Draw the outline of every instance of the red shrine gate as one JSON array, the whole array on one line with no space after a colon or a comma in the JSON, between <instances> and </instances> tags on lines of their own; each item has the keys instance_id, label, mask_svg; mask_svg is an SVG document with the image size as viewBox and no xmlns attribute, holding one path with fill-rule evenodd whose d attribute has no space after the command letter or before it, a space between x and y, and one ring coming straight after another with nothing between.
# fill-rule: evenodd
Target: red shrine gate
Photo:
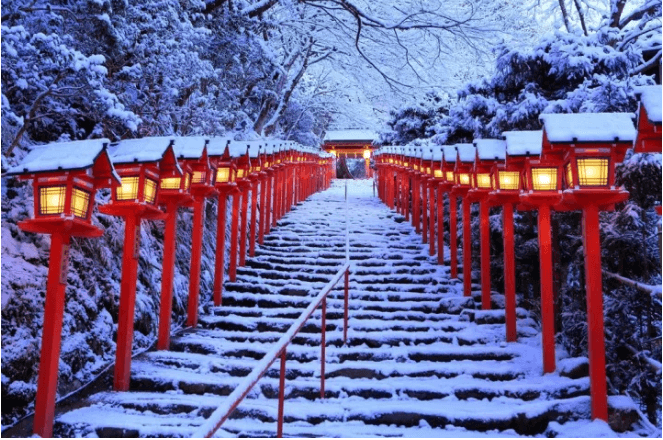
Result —
<instances>
[{"instance_id":1,"label":"red shrine gate","mask_svg":"<svg viewBox=\"0 0 663 440\"><path fill-rule=\"evenodd\" d=\"M360 129L352 129L348 130L334 130L328 131L325 135L322 149L331 153L336 157L342 156L346 158L363 158L365 161L365 174L367 178L371 178L372 174L370 166L370 162L373 154L373 142L378 139L378 134L372 130Z\"/></svg>"}]
</instances>

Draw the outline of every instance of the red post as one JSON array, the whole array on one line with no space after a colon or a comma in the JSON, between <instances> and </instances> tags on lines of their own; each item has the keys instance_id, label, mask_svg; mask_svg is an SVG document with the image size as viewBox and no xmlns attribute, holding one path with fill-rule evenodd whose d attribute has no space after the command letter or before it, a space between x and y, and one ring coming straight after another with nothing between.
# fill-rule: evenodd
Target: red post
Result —
<instances>
[{"instance_id":1,"label":"red post","mask_svg":"<svg viewBox=\"0 0 663 440\"><path fill-rule=\"evenodd\" d=\"M265 226L265 234L268 235L271 229L271 219L272 185L272 172L268 171L266 191Z\"/></svg>"},{"instance_id":2,"label":"red post","mask_svg":"<svg viewBox=\"0 0 663 440\"><path fill-rule=\"evenodd\" d=\"M33 432L39 436L48 438L53 436L53 423L58 377L58 371L61 343L61 336L68 267L68 258L70 235L63 233L53 233L51 237L47 290L45 298L44 323L43 327L41 351L33 428Z\"/></svg>"},{"instance_id":3,"label":"red post","mask_svg":"<svg viewBox=\"0 0 663 440\"><path fill-rule=\"evenodd\" d=\"M120 297L117 337L116 360L114 371L114 391L127 391L129 387L132 344L134 327L135 295L136 288L139 246L137 242L140 232L140 217L130 215L125 217L125 228Z\"/></svg>"},{"instance_id":4,"label":"red post","mask_svg":"<svg viewBox=\"0 0 663 440\"><path fill-rule=\"evenodd\" d=\"M430 215L429 228L429 255L434 257L435 253L435 220L434 222L435 214L435 184L431 181L429 188L429 211Z\"/></svg>"},{"instance_id":5,"label":"red post","mask_svg":"<svg viewBox=\"0 0 663 440\"><path fill-rule=\"evenodd\" d=\"M515 270L514 230L513 217L513 205L509 203L503 206L503 232L504 250L505 306L506 336L507 342L514 342L517 340L516 319Z\"/></svg>"},{"instance_id":6,"label":"red post","mask_svg":"<svg viewBox=\"0 0 663 440\"><path fill-rule=\"evenodd\" d=\"M406 221L410 221L410 198L411 190L410 173L404 172L404 177L403 206L405 218Z\"/></svg>"},{"instance_id":7,"label":"red post","mask_svg":"<svg viewBox=\"0 0 663 440\"><path fill-rule=\"evenodd\" d=\"M608 420L608 414L606 380L604 329L602 286L601 251L599 224L599 212L596 205L584 206L583 213L584 251L586 280L586 293L588 325L588 343L590 374L590 380L592 419Z\"/></svg>"},{"instance_id":8,"label":"red post","mask_svg":"<svg viewBox=\"0 0 663 440\"><path fill-rule=\"evenodd\" d=\"M347 341L348 320L349 298L349 269L347 269L345 273L344 301L344 328L343 337L344 345Z\"/></svg>"},{"instance_id":9,"label":"red post","mask_svg":"<svg viewBox=\"0 0 663 440\"><path fill-rule=\"evenodd\" d=\"M428 214L427 212L428 204L427 179L421 179L421 191L422 199L421 203L422 223L422 229L421 231L423 244L427 244L428 220Z\"/></svg>"},{"instance_id":10,"label":"red post","mask_svg":"<svg viewBox=\"0 0 663 440\"><path fill-rule=\"evenodd\" d=\"M172 308L173 282L176 247L177 230L176 230L178 206L174 203L166 205L166 213L163 252L162 277L160 303L159 326L158 332L157 350L168 350L170 347L170 332Z\"/></svg>"},{"instance_id":11,"label":"red post","mask_svg":"<svg viewBox=\"0 0 663 440\"><path fill-rule=\"evenodd\" d=\"M450 193L449 201L450 213L450 267L451 279L458 279L458 267L457 244L457 199L455 195Z\"/></svg>"},{"instance_id":12,"label":"red post","mask_svg":"<svg viewBox=\"0 0 663 440\"><path fill-rule=\"evenodd\" d=\"M229 268L229 278L233 283L236 279L236 274L238 254L238 243L239 239L238 234L239 210L240 204L241 192L237 191L233 194L232 216L231 225L231 248L229 256L230 257Z\"/></svg>"},{"instance_id":13,"label":"red post","mask_svg":"<svg viewBox=\"0 0 663 440\"><path fill-rule=\"evenodd\" d=\"M271 226L276 228L276 223L278 219L277 217L278 215L276 209L276 202L278 195L278 172L272 171L274 177L273 188L270 194L270 202L269 202L272 206L273 212L271 218L272 221Z\"/></svg>"},{"instance_id":14,"label":"red post","mask_svg":"<svg viewBox=\"0 0 663 440\"><path fill-rule=\"evenodd\" d=\"M550 207L542 204L539 208L538 224L539 248L540 253L541 309L542 333L543 357L543 363L544 373L550 373L555 371L555 346L553 285L552 270L553 272L551 245L550 212Z\"/></svg>"},{"instance_id":15,"label":"red post","mask_svg":"<svg viewBox=\"0 0 663 440\"><path fill-rule=\"evenodd\" d=\"M420 203L419 197L420 187L420 180L416 174L413 174L412 181L413 186L412 191L413 204L412 207L412 224L415 228L416 234L420 233Z\"/></svg>"},{"instance_id":16,"label":"red post","mask_svg":"<svg viewBox=\"0 0 663 440\"><path fill-rule=\"evenodd\" d=\"M441 187L442 186L438 186L437 195L437 223L438 229L437 233L438 243L438 264L443 265L444 263L444 194Z\"/></svg>"},{"instance_id":17,"label":"red post","mask_svg":"<svg viewBox=\"0 0 663 440\"><path fill-rule=\"evenodd\" d=\"M491 310L491 289L490 266L490 240L489 207L488 201L484 198L480 203L480 236L481 244L480 248L481 256L481 280L482 302L482 310Z\"/></svg>"},{"instance_id":18,"label":"red post","mask_svg":"<svg viewBox=\"0 0 663 440\"><path fill-rule=\"evenodd\" d=\"M251 193L252 198L251 203L251 221L249 233L249 256L253 257L255 255L256 233L256 225L257 221L256 217L257 211L257 198L258 180L252 182L251 187Z\"/></svg>"},{"instance_id":19,"label":"red post","mask_svg":"<svg viewBox=\"0 0 663 440\"><path fill-rule=\"evenodd\" d=\"M267 176L261 176L260 183L260 216L258 230L258 242L262 245L264 242L265 227L266 211L266 184Z\"/></svg>"},{"instance_id":20,"label":"red post","mask_svg":"<svg viewBox=\"0 0 663 440\"><path fill-rule=\"evenodd\" d=\"M320 398L324 400L325 390L325 360L326 338L326 296L322 301L321 310L322 314L321 321L321 374L320 372L321 379L321 383Z\"/></svg>"},{"instance_id":21,"label":"red post","mask_svg":"<svg viewBox=\"0 0 663 440\"><path fill-rule=\"evenodd\" d=\"M214 306L222 306L223 280L224 270L225 248L226 212L227 194L221 190L218 199L217 231L216 238L216 249L215 268L213 294Z\"/></svg>"},{"instance_id":22,"label":"red post","mask_svg":"<svg viewBox=\"0 0 663 440\"><path fill-rule=\"evenodd\" d=\"M249 185L248 181L242 190L242 207L241 211L239 243L240 248L239 253L239 266L241 267L245 266L246 255L247 235L248 211L248 202L250 183Z\"/></svg>"},{"instance_id":23,"label":"red post","mask_svg":"<svg viewBox=\"0 0 663 440\"><path fill-rule=\"evenodd\" d=\"M274 224L275 226L277 221L282 217L281 207L282 203L281 204L282 190L282 173L280 169L276 169L274 173L275 173L275 182L274 213L275 211L274 220Z\"/></svg>"},{"instance_id":24,"label":"red post","mask_svg":"<svg viewBox=\"0 0 663 440\"><path fill-rule=\"evenodd\" d=\"M463 274L464 296L471 296L472 269L471 254L472 251L471 246L471 225L470 221L471 213L471 204L467 197L462 201L463 213Z\"/></svg>"},{"instance_id":25,"label":"red post","mask_svg":"<svg viewBox=\"0 0 663 440\"><path fill-rule=\"evenodd\" d=\"M201 264L202 244L204 221L204 212L205 198L195 198L193 204L193 226L191 256L190 271L189 294L187 312L187 326L194 327L197 325Z\"/></svg>"},{"instance_id":26,"label":"red post","mask_svg":"<svg viewBox=\"0 0 663 440\"><path fill-rule=\"evenodd\" d=\"M282 439L283 433L284 397L285 385L286 363L286 348L284 348L281 354L280 365L279 393L278 411L277 432L277 437Z\"/></svg>"}]
</instances>

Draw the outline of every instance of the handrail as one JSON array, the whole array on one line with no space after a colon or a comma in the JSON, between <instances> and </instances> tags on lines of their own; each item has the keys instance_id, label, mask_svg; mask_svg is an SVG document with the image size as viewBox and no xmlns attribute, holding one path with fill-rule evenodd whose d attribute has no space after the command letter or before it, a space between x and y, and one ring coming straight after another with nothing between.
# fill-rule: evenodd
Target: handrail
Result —
<instances>
[{"instance_id":1,"label":"handrail","mask_svg":"<svg viewBox=\"0 0 663 440\"><path fill-rule=\"evenodd\" d=\"M321 291L277 343L261 360L244 380L211 415L207 420L192 437L197 438L209 438L217 431L266 372L277 358L281 358L277 437L282 437L286 351L287 347L311 316L318 306L322 305L321 370L321 398L324 398L324 383L326 312L326 300L328 295L341 278L345 274L344 323L344 331L343 342L347 342L348 287L350 262L346 261L339 271L333 276L331 280Z\"/></svg>"}]
</instances>

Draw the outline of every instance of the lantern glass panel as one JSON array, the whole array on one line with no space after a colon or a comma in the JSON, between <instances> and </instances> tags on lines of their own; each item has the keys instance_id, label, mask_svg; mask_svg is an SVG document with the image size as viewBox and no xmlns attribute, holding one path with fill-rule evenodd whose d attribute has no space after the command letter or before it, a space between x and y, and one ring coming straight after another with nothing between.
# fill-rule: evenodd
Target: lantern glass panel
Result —
<instances>
[{"instance_id":1,"label":"lantern glass panel","mask_svg":"<svg viewBox=\"0 0 663 440\"><path fill-rule=\"evenodd\" d=\"M432 174L431 169L432 168L428 167L426 169L426 174L432 175L430 174Z\"/></svg>"},{"instance_id":2,"label":"lantern glass panel","mask_svg":"<svg viewBox=\"0 0 663 440\"><path fill-rule=\"evenodd\" d=\"M477 187L487 189L491 188L491 183L490 174L488 173L478 173L477 176Z\"/></svg>"},{"instance_id":3,"label":"lantern glass panel","mask_svg":"<svg viewBox=\"0 0 663 440\"><path fill-rule=\"evenodd\" d=\"M501 190L519 190L519 172L515 171L499 171L499 186Z\"/></svg>"},{"instance_id":4,"label":"lantern glass panel","mask_svg":"<svg viewBox=\"0 0 663 440\"><path fill-rule=\"evenodd\" d=\"M441 170L434 170L434 177L437 178L442 178L443 176L443 171Z\"/></svg>"},{"instance_id":5,"label":"lantern glass panel","mask_svg":"<svg viewBox=\"0 0 663 440\"><path fill-rule=\"evenodd\" d=\"M185 178L185 190L187 190L190 188L191 182L191 173L186 173Z\"/></svg>"},{"instance_id":6,"label":"lantern glass panel","mask_svg":"<svg viewBox=\"0 0 663 440\"><path fill-rule=\"evenodd\" d=\"M245 169L241 168L239 168L237 172L237 178L241 179L245 177Z\"/></svg>"},{"instance_id":7,"label":"lantern glass panel","mask_svg":"<svg viewBox=\"0 0 663 440\"><path fill-rule=\"evenodd\" d=\"M572 188L573 186L573 177L571 165L570 163L566 165L566 184L568 188Z\"/></svg>"},{"instance_id":8,"label":"lantern glass panel","mask_svg":"<svg viewBox=\"0 0 663 440\"><path fill-rule=\"evenodd\" d=\"M470 174L468 173L460 173L456 176L458 176L458 183L461 185L470 185L471 183Z\"/></svg>"},{"instance_id":9,"label":"lantern glass panel","mask_svg":"<svg viewBox=\"0 0 663 440\"><path fill-rule=\"evenodd\" d=\"M409 163L408 162L404 162L403 165L404 167L408 167L409 165Z\"/></svg>"},{"instance_id":10,"label":"lantern glass panel","mask_svg":"<svg viewBox=\"0 0 663 440\"><path fill-rule=\"evenodd\" d=\"M217 170L216 177L216 181L220 183L225 183L230 182L230 167L221 167Z\"/></svg>"},{"instance_id":11,"label":"lantern glass panel","mask_svg":"<svg viewBox=\"0 0 663 440\"><path fill-rule=\"evenodd\" d=\"M138 192L139 176L132 176L128 177L121 177L121 185L116 188L116 196L117 200L134 200L138 198Z\"/></svg>"},{"instance_id":12,"label":"lantern glass panel","mask_svg":"<svg viewBox=\"0 0 663 440\"><path fill-rule=\"evenodd\" d=\"M452 171L446 171L446 180L450 182L453 182L454 180L454 172Z\"/></svg>"},{"instance_id":13,"label":"lantern glass panel","mask_svg":"<svg viewBox=\"0 0 663 440\"><path fill-rule=\"evenodd\" d=\"M205 183L206 177L206 172L204 171L193 171L192 182L192 183L197 184Z\"/></svg>"},{"instance_id":14,"label":"lantern glass panel","mask_svg":"<svg viewBox=\"0 0 663 440\"><path fill-rule=\"evenodd\" d=\"M42 187L38 190L40 195L39 202L39 211L41 215L54 214L59 214L64 212L65 199L66 193L66 186L51 186L49 187Z\"/></svg>"},{"instance_id":15,"label":"lantern glass panel","mask_svg":"<svg viewBox=\"0 0 663 440\"><path fill-rule=\"evenodd\" d=\"M161 189L172 190L176 190L180 188L181 181L181 177L172 177L168 178L162 178L160 182L161 188Z\"/></svg>"},{"instance_id":16,"label":"lantern glass panel","mask_svg":"<svg viewBox=\"0 0 663 440\"><path fill-rule=\"evenodd\" d=\"M81 218L86 219L89 205L90 193L86 191L77 188L73 188L72 192L71 209L74 215Z\"/></svg>"},{"instance_id":17,"label":"lantern glass panel","mask_svg":"<svg viewBox=\"0 0 663 440\"><path fill-rule=\"evenodd\" d=\"M599 158L583 159L577 159L579 185L584 186L608 186L608 159L597 159Z\"/></svg>"},{"instance_id":18,"label":"lantern glass panel","mask_svg":"<svg viewBox=\"0 0 663 440\"><path fill-rule=\"evenodd\" d=\"M364 150L363 154L363 158L365 159L369 159L371 154L370 150Z\"/></svg>"},{"instance_id":19,"label":"lantern glass panel","mask_svg":"<svg viewBox=\"0 0 663 440\"><path fill-rule=\"evenodd\" d=\"M157 182L151 179L145 179L144 193L144 197L145 201L151 204L155 202L156 198L157 186Z\"/></svg>"},{"instance_id":20,"label":"lantern glass panel","mask_svg":"<svg viewBox=\"0 0 663 440\"><path fill-rule=\"evenodd\" d=\"M557 168L547 168L532 168L532 179L533 189L537 191L548 191L557 189Z\"/></svg>"}]
</instances>

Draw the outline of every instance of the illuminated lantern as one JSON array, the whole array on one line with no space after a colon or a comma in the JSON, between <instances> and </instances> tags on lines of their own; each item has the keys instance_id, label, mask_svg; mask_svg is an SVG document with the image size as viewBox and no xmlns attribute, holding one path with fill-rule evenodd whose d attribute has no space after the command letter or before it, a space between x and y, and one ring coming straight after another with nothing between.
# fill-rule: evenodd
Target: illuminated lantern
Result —
<instances>
[{"instance_id":1,"label":"illuminated lantern","mask_svg":"<svg viewBox=\"0 0 663 440\"><path fill-rule=\"evenodd\" d=\"M217 192L215 188L216 164L210 163L207 146L210 140L203 137L180 137L175 140L174 150L181 166L191 170L191 179L190 190L192 198L190 205L193 209L192 239L190 272L189 295L187 309L187 325L194 328L197 324L200 280L201 272L201 261L205 206L206 198L216 196Z\"/></svg>"},{"instance_id":2,"label":"illuminated lantern","mask_svg":"<svg viewBox=\"0 0 663 440\"><path fill-rule=\"evenodd\" d=\"M236 179L237 169L230 151L231 140L223 138L211 138L208 147L208 155L211 161L216 162L216 170L215 187L218 193L218 205L215 261L213 295L213 299L215 306L221 306L223 293L224 268L227 207L227 201L229 196L237 197L237 190Z\"/></svg>"},{"instance_id":3,"label":"illuminated lantern","mask_svg":"<svg viewBox=\"0 0 663 440\"><path fill-rule=\"evenodd\" d=\"M426 166L426 172L428 176L428 216L429 214L428 229L429 255L431 256L435 255L435 193L439 183L435 176L435 169L437 168L439 173L441 164L441 150L438 146L432 145L428 148Z\"/></svg>"},{"instance_id":4,"label":"illuminated lantern","mask_svg":"<svg viewBox=\"0 0 663 440\"><path fill-rule=\"evenodd\" d=\"M600 232L599 225L599 211L609 209L628 198L628 192L615 186L615 165L623 160L627 150L637 138L630 114L619 113L578 114L544 114L540 116L544 128L543 151L562 157L565 167L567 188L563 196L564 205L582 209L588 327L588 344L592 417L607 421L608 414L605 363Z\"/></svg>"},{"instance_id":5,"label":"illuminated lantern","mask_svg":"<svg viewBox=\"0 0 663 440\"><path fill-rule=\"evenodd\" d=\"M370 148L366 147L363 152L363 156L365 163L365 174L367 178L371 178L370 166L371 152Z\"/></svg>"},{"instance_id":6,"label":"illuminated lantern","mask_svg":"<svg viewBox=\"0 0 663 440\"><path fill-rule=\"evenodd\" d=\"M114 391L125 391L129 389L134 322L135 303L138 263L140 251L140 230L141 220L161 220L167 217L156 205L160 178L180 178L182 173L178 166L173 149L173 139L168 137L125 140L111 147L111 159L121 180L121 185L113 189L112 202L99 208L100 212L115 216L124 217L125 227L117 336L117 345L114 375Z\"/></svg>"},{"instance_id":7,"label":"illuminated lantern","mask_svg":"<svg viewBox=\"0 0 663 440\"><path fill-rule=\"evenodd\" d=\"M33 432L42 437L52 437L61 343L62 325L67 281L70 240L72 236L93 238L101 236L104 232L92 224L90 216L94 203L94 196L97 189L119 185L106 149L109 141L104 139L51 144L33 148L18 166L10 168L7 172L7 176L18 176L23 180L32 179L34 191L34 217L17 223L20 229L27 232L50 234L51 238L47 285L44 307L44 318L33 428Z\"/></svg>"},{"instance_id":8,"label":"illuminated lantern","mask_svg":"<svg viewBox=\"0 0 663 440\"><path fill-rule=\"evenodd\" d=\"M475 148L473 144L456 144L457 159L454 170L455 184L452 190L453 196L462 198L463 214L463 266L464 296L471 296L471 233L470 222L472 197L469 193L472 187L472 170L476 154Z\"/></svg>"},{"instance_id":9,"label":"illuminated lantern","mask_svg":"<svg viewBox=\"0 0 663 440\"><path fill-rule=\"evenodd\" d=\"M263 159L267 166L263 169L259 176L260 190L260 218L258 224L258 242L263 245L264 241L264 237L266 229L265 224L267 217L268 219L266 206L267 200L267 192L266 188L268 176L269 176L268 172L269 166L265 151L263 151L262 161Z\"/></svg>"},{"instance_id":10,"label":"illuminated lantern","mask_svg":"<svg viewBox=\"0 0 663 440\"><path fill-rule=\"evenodd\" d=\"M637 126L637 138L634 145L634 151L637 153L663 153L662 138L662 95L663 91L661 85L645 86L637 87L635 92L639 102Z\"/></svg>"},{"instance_id":11,"label":"illuminated lantern","mask_svg":"<svg viewBox=\"0 0 663 440\"><path fill-rule=\"evenodd\" d=\"M507 342L513 342L517 340L516 317L514 228L513 214L515 205L520 204L520 193L522 189L522 174L525 165L526 157L532 154L540 154L542 142L542 131L524 131L520 132L504 132L506 147L506 159L504 163L496 162L491 171L491 178L493 189L489 196L491 201L502 206L503 214L504 278L505 300L505 316L506 338Z\"/></svg>"},{"instance_id":12,"label":"illuminated lantern","mask_svg":"<svg viewBox=\"0 0 663 440\"><path fill-rule=\"evenodd\" d=\"M482 309L487 310L491 308L490 250L490 224L489 215L490 205L489 194L493 189L493 180L490 175L495 163L504 162L506 154L506 145L503 140L493 139L480 139L474 141L476 156L472 176L474 180L474 188L472 192L473 199L479 201L480 207L480 249L482 304Z\"/></svg>"},{"instance_id":13,"label":"illuminated lantern","mask_svg":"<svg viewBox=\"0 0 663 440\"><path fill-rule=\"evenodd\" d=\"M238 156L235 161L237 168L237 184L239 191L237 195L233 198L233 213L231 227L231 244L229 268L229 277L230 281L235 282L236 278L238 259L241 259L240 240L240 236L244 244L241 249L245 249L246 231L246 212L248 205L247 199L250 186L249 176L252 163L249 155L250 143L245 142L238 142L239 145L233 149L233 153L246 152ZM241 229L243 233L239 232L240 224L240 214L241 216ZM240 202L244 208L242 212L240 209ZM256 150L259 145L255 145Z\"/></svg>"}]
</instances>

